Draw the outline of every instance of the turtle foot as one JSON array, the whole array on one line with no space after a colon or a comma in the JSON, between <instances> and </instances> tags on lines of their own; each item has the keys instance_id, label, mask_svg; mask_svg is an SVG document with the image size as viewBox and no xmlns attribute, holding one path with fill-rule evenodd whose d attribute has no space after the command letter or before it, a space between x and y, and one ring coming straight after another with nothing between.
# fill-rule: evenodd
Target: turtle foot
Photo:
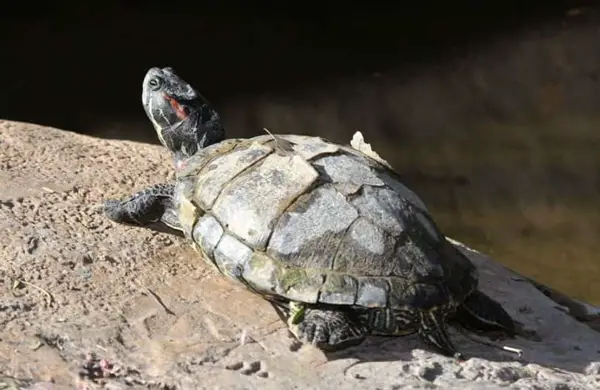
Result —
<instances>
[{"instance_id":1,"label":"turtle foot","mask_svg":"<svg viewBox=\"0 0 600 390\"><path fill-rule=\"evenodd\" d=\"M447 332L443 316L441 313L434 311L420 313L421 322L418 333L425 342L427 344L439 350L443 354L450 357L453 357L457 360L465 360L465 356L461 353L457 351L450 338Z\"/></svg>"},{"instance_id":2,"label":"turtle foot","mask_svg":"<svg viewBox=\"0 0 600 390\"><path fill-rule=\"evenodd\" d=\"M310 343L325 351L334 351L339 350L362 343L368 334L367 328L355 322L344 312L331 310L307 309L302 319L296 324L290 323L290 330L298 340L304 343Z\"/></svg>"},{"instance_id":3,"label":"turtle foot","mask_svg":"<svg viewBox=\"0 0 600 390\"><path fill-rule=\"evenodd\" d=\"M174 206L173 202L174 194L174 183L159 183L142 190L125 199L118 200L114 199L106 200L103 205L103 211L105 216L116 223L139 227L144 227L153 230L179 236L183 236L182 231L178 217L178 211Z\"/></svg>"}]
</instances>

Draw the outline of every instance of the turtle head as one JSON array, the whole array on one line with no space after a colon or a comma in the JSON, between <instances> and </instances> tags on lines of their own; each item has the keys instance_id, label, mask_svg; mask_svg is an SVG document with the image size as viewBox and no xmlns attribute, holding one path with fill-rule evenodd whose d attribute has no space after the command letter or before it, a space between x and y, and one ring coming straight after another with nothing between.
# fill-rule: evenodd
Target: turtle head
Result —
<instances>
[{"instance_id":1,"label":"turtle head","mask_svg":"<svg viewBox=\"0 0 600 390\"><path fill-rule=\"evenodd\" d=\"M142 102L145 112L153 124L161 143L172 152L177 163L193 155L202 148L221 141L226 137L219 115L205 98L189 84L178 76L171 67L162 68L154 67L147 71L143 83Z\"/></svg>"}]
</instances>

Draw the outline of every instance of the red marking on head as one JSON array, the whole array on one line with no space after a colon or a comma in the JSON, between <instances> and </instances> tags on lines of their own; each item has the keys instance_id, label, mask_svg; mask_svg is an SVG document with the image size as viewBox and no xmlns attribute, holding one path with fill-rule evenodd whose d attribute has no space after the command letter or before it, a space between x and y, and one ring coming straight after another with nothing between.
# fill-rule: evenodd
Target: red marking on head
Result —
<instances>
[{"instance_id":1,"label":"red marking on head","mask_svg":"<svg viewBox=\"0 0 600 390\"><path fill-rule=\"evenodd\" d=\"M178 103L177 100L171 97L166 94L164 94L164 98L168 101L179 119L184 120L189 116L188 108Z\"/></svg>"}]
</instances>

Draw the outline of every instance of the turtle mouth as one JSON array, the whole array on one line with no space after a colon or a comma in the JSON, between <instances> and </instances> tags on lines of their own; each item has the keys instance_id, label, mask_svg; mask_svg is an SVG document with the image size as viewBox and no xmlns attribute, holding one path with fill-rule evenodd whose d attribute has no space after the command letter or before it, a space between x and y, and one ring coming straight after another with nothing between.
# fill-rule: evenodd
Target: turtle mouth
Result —
<instances>
[{"instance_id":1,"label":"turtle mouth","mask_svg":"<svg viewBox=\"0 0 600 390\"><path fill-rule=\"evenodd\" d=\"M177 117L178 118L183 121L189 117L189 112L190 112L187 106L181 104L174 98L165 93L163 93L163 98L170 106Z\"/></svg>"}]
</instances>

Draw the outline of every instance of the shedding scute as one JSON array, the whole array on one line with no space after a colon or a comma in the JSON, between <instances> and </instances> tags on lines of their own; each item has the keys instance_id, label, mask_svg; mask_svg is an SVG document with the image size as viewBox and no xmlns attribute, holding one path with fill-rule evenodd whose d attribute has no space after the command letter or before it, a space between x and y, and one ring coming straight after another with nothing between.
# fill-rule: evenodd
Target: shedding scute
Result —
<instances>
[{"instance_id":1,"label":"shedding scute","mask_svg":"<svg viewBox=\"0 0 600 390\"><path fill-rule=\"evenodd\" d=\"M235 148L239 144L240 140L236 139L228 139L201 149L195 154L188 159L183 161L180 168L176 171L177 177L183 177L197 175L202 169L207 164L214 158L229 152Z\"/></svg>"},{"instance_id":2,"label":"shedding scute","mask_svg":"<svg viewBox=\"0 0 600 390\"><path fill-rule=\"evenodd\" d=\"M199 175L197 183L197 190L195 196L201 206L206 209L210 209L225 185L244 170L256 163L272 152L272 148L256 143L252 143L247 148L237 149L229 153L216 158L206 165Z\"/></svg>"},{"instance_id":3,"label":"shedding scute","mask_svg":"<svg viewBox=\"0 0 600 390\"><path fill-rule=\"evenodd\" d=\"M322 139L318 137L297 135L293 135L281 135L280 137L292 143L294 151L303 157L304 159L309 160L322 155L336 153L339 149L338 145L326 142Z\"/></svg>"},{"instance_id":4,"label":"shedding scute","mask_svg":"<svg viewBox=\"0 0 600 390\"><path fill-rule=\"evenodd\" d=\"M315 168L319 170L322 175L327 178L333 183L337 183L361 185L383 186L385 184L371 167L358 157L348 154L339 154L319 158L313 162Z\"/></svg>"},{"instance_id":5,"label":"shedding scute","mask_svg":"<svg viewBox=\"0 0 600 390\"><path fill-rule=\"evenodd\" d=\"M291 157L274 154L270 154L260 165L242 173L227 184L215 202L212 211L217 218L225 225L228 230L255 249L264 250L275 222L292 202L311 187L318 177L316 170L307 162L299 156L295 155Z\"/></svg>"},{"instance_id":6,"label":"shedding scute","mask_svg":"<svg viewBox=\"0 0 600 390\"><path fill-rule=\"evenodd\" d=\"M328 142L319 137L290 134L266 134L251 138L252 141L264 144L268 144L273 147L281 149L286 149L290 148L290 152L295 152L307 161L323 155L332 154L337 152L341 149L338 145Z\"/></svg>"},{"instance_id":7,"label":"shedding scute","mask_svg":"<svg viewBox=\"0 0 600 390\"><path fill-rule=\"evenodd\" d=\"M249 247L230 235L224 235L214 251L214 257L216 265L224 274L229 276L236 280L240 280L244 269L251 258L253 252Z\"/></svg>"},{"instance_id":8,"label":"shedding scute","mask_svg":"<svg viewBox=\"0 0 600 390\"><path fill-rule=\"evenodd\" d=\"M345 196L351 196L356 194L360 191L363 186L361 184L351 183L334 183L334 188L339 192Z\"/></svg>"},{"instance_id":9,"label":"shedding scute","mask_svg":"<svg viewBox=\"0 0 600 390\"><path fill-rule=\"evenodd\" d=\"M350 205L342 195L329 186L323 186L313 190L308 194L301 196L279 219L268 245L267 253L272 257L280 260L288 265L299 267L331 269L333 265L335 253L342 240L347 229L358 216L356 209Z\"/></svg>"}]
</instances>

